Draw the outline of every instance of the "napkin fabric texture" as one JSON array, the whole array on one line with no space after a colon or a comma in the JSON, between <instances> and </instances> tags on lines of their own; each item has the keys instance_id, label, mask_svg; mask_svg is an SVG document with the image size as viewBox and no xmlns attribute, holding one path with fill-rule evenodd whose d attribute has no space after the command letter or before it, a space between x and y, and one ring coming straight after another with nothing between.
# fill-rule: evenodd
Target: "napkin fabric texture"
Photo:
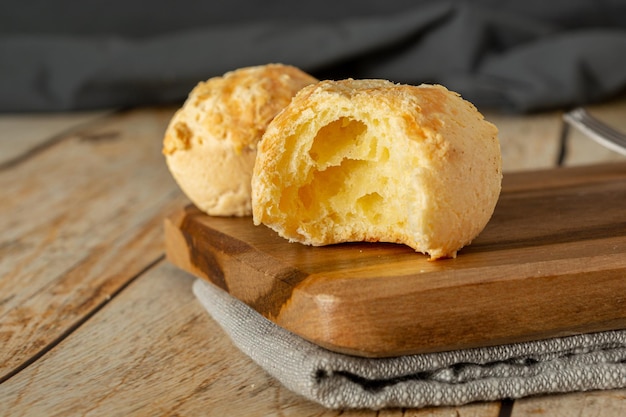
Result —
<instances>
[{"instance_id":1,"label":"napkin fabric texture","mask_svg":"<svg viewBox=\"0 0 626 417\"><path fill-rule=\"evenodd\" d=\"M238 348L290 390L327 407L337 409L357 408L378 409L389 407L455 406L471 402L518 398L533 395L626 387L626 331L613 331L498 346L387 358L364 358L336 353L317 346L267 320L251 308L212 284L197 279L193 286L194 294L211 316L224 330Z\"/></svg>"},{"instance_id":2,"label":"napkin fabric texture","mask_svg":"<svg viewBox=\"0 0 626 417\"><path fill-rule=\"evenodd\" d=\"M357 3L317 0L314 7L295 8L292 1L233 0L226 2L199 2L192 0L158 3L141 0L111 0L104 2L69 0L10 0L0 3L0 111L46 111L122 107L180 102L198 82L240 67L277 62L295 65L320 78L383 78L402 83L439 83L461 94L482 109L488 107L520 112L579 105L606 99L623 92L626 87L626 3L620 0L575 0L561 1L529 0L362 0Z\"/></svg>"}]
</instances>

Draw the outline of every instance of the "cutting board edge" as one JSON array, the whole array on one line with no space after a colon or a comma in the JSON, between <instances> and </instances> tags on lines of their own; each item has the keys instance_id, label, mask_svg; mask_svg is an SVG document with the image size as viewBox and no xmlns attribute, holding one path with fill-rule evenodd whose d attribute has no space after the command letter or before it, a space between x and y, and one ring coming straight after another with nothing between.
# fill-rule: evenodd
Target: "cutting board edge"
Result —
<instances>
[{"instance_id":1,"label":"cutting board edge","mask_svg":"<svg viewBox=\"0 0 626 417\"><path fill-rule=\"evenodd\" d=\"M332 331L333 320L337 317L349 318L350 314L340 310L357 309L360 304L356 301L355 306L347 303L333 305L333 296L325 292L316 292L316 279L329 280L322 274L309 276L293 287L293 293L282 302L278 311L261 313L276 324L310 341L333 351L366 357L382 357L486 346L495 344L530 341L535 339L580 333L580 325L572 326L556 326L552 328L534 329L515 335L492 336L469 340L461 335L452 343L445 343L436 340L409 347L403 347L396 343L381 350L377 341L388 336L385 332L377 333L375 329L359 326L359 330L369 332L372 343L364 345L362 341L369 338L362 334L356 336L345 333L334 335ZM178 267L225 290L230 291L223 279L216 279L216 274L210 275L190 261L190 257L181 255L181 251L172 248L184 246L188 249L183 254L190 254L189 241L180 228L187 209L182 209L166 219L165 224L167 259ZM621 317L614 317L608 325L604 322L587 324L583 326L587 331L613 330L616 325L615 320L621 320L616 324L626 328L626 313ZM425 298L430 301L439 299L446 294L450 297L449 288L434 288ZM394 327L393 322L402 322L403 315L399 314L391 317L383 328L387 330L391 329L392 334L406 329ZM505 322L515 319L520 309L513 309L509 306L504 312L508 312ZM244 294L231 294L258 310L259 306L250 301L246 302ZM409 302L396 300L396 305L406 309ZM424 292L420 290L405 294L407 299ZM618 277L626 275L626 269L614 270ZM236 264L246 264L240 259L233 257L230 261ZM431 334L436 333L436 329L423 329L422 333ZM474 284L469 283L464 286L458 286L457 289L470 289ZM562 281L567 280L568 275L561 275L555 279ZM333 327L339 329L351 328L345 324ZM420 331L413 331L415 340L420 337ZM493 317L497 316L497 310L487 314ZM299 306L295 311L289 311L293 305ZM555 282L556 286L568 286L566 284ZM222 270L219 275L229 275ZM588 278L592 283L597 281L592 278ZM605 275L606 270L597 272ZM358 341L359 346L355 346L354 340ZM308 320L307 327L302 324ZM465 314L466 319L472 317ZM497 285L498 281L491 282Z\"/></svg>"},{"instance_id":2,"label":"cutting board edge","mask_svg":"<svg viewBox=\"0 0 626 417\"><path fill-rule=\"evenodd\" d=\"M506 343L515 343L592 332L626 329L626 310L618 307L626 305L626 292L615 298L612 283L621 282L626 274L626 268L612 270L540 277L535 282L534 296L521 301L491 300L490 293L503 294L503 289L511 289L511 281L493 281L487 284L472 284L456 287L452 294L449 288L438 288L431 291L410 293L403 298L392 300L398 309L381 321L382 312L358 301L344 302L328 294L310 292L316 286L307 282L306 289L295 289L292 298L280 309L280 314L272 319L278 325L312 342L334 351L367 357L381 357L490 346ZM480 308L465 310L459 308L443 311L436 306L448 297L473 298ZM598 303L603 302L603 307L590 312L583 311L590 299ZM555 301L548 305L542 301L552 285L557 287L550 295L554 295ZM555 300L560 292L559 287L569 287L568 299ZM585 277L585 286L574 292L571 282L579 282ZM410 298L419 295L423 298L417 301L423 308L416 308ZM379 340L387 340L389 344L381 351ZM421 325L406 327L407 322L421 322ZM571 316L578 313L578 322L571 322ZM397 334L402 334L402 340L392 341ZM367 315L378 315L374 320L368 320ZM547 316L553 316L551 321L541 320ZM445 342L451 335L455 336L452 342ZM517 328L512 332L512 323L517 323ZM359 323L359 326L351 326L350 321ZM411 340L411 346L406 346L406 339ZM388 301L378 305L391 305Z\"/></svg>"},{"instance_id":3,"label":"cutting board edge","mask_svg":"<svg viewBox=\"0 0 626 417\"><path fill-rule=\"evenodd\" d=\"M591 180L586 176L584 169L572 169L546 170L531 181L530 185L523 181L522 176L516 176L519 183L515 183L513 188L515 192L528 189L533 190L535 186L547 189L558 188L559 184L566 186L570 190L578 190L578 184L586 185L600 183L607 181L615 186L623 183L624 174L626 164L614 164L609 167L602 166L591 169ZM509 335L502 339L492 336L489 344L483 344L465 343L461 338L454 340L452 345L441 343L435 346L435 351L452 349L459 347L475 347L487 345L530 340L596 331L614 330L626 327L624 314L593 321L571 321L568 326L561 326L555 329L527 331L525 336L518 337ZM217 274L208 272L201 266L196 265L189 259L188 254L171 253L172 249L167 246L181 246L183 242L186 248L190 236L185 237L177 228L177 224L184 215L179 212L177 218L175 214L172 221L166 219L166 229L170 228L169 235L166 231L166 254L169 261L190 273L216 285L228 290L228 286L219 281L226 275L223 270L219 270ZM380 354L376 353L377 346L373 346L370 351L352 350L351 345L343 343L328 343L334 341L328 332L319 334L303 331L296 322L290 323L280 316L289 309L289 305L299 304L288 298L283 300L278 304L279 309L270 314L266 310L264 315L280 325L307 339L336 351L373 357L390 356L389 351L385 350ZM235 266L240 265L251 266L247 263L246 255L236 254L229 261ZM302 284L306 286L311 280L307 278L284 283L288 286L293 285L295 292ZM626 276L625 268L611 270L610 266L605 270L597 274L616 274L621 277ZM541 181L541 177L558 171L557 177L544 188ZM404 351L399 348L394 352L404 354L426 352L431 348L412 348ZM614 287L615 293L624 293L626 282L616 280ZM601 301L614 298L614 293L608 292L599 297ZM247 304L259 311L259 306L242 297L238 297ZM584 257L585 248L580 244L576 255ZM618 250L624 251L624 243L620 240L616 246ZM623 312L624 299L615 309ZM575 311L563 313L575 318L578 313ZM569 171L575 175L571 178L566 175ZM251 248L253 253L256 249L253 244L247 250ZM312 304L320 304L319 300L314 300ZM315 314L316 309L310 309L311 314ZM583 290L581 296L587 295ZM232 230L227 226L224 230ZM234 235L230 239L237 239ZM510 321L516 317L509 317ZM225 255L222 250L221 256ZM287 260L286 265L291 261Z\"/></svg>"}]
</instances>

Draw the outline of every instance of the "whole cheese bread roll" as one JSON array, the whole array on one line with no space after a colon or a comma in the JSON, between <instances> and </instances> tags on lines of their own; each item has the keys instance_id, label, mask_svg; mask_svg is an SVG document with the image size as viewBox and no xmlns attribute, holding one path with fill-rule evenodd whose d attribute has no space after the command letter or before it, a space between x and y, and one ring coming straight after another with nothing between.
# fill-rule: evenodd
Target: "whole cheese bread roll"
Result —
<instances>
[{"instance_id":1,"label":"whole cheese bread roll","mask_svg":"<svg viewBox=\"0 0 626 417\"><path fill-rule=\"evenodd\" d=\"M352 241L374 241L402 243L435 259L445 257L455 257L458 250L472 241L483 229L493 213L501 188L501 156L496 127L485 120L475 107L457 94L437 85L399 85L383 80L324 81L301 90L288 106L270 123L259 146L252 182L253 221L256 225L265 224L289 240L317 246Z\"/></svg>"},{"instance_id":2,"label":"whole cheese bread roll","mask_svg":"<svg viewBox=\"0 0 626 417\"><path fill-rule=\"evenodd\" d=\"M165 133L163 149L167 164L175 180L190 200L201 210L211 215L228 216L242 216L251 214L251 177L256 155L257 144L269 123L291 100L294 95L304 86L317 82L315 78L294 67L277 64L242 68L200 83L192 90L183 106L173 117Z\"/></svg>"}]
</instances>

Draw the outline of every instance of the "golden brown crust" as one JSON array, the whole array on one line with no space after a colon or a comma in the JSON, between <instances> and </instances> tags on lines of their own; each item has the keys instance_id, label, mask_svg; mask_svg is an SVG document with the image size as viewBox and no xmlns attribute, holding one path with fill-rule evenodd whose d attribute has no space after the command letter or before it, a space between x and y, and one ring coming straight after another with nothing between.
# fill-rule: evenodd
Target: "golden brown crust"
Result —
<instances>
[{"instance_id":1,"label":"golden brown crust","mask_svg":"<svg viewBox=\"0 0 626 417\"><path fill-rule=\"evenodd\" d=\"M318 81L295 67L278 64L269 64L239 69L200 83L192 90L184 105L173 117L165 133L163 141L163 153L172 174L186 195L202 210L212 215L247 215L251 214L250 197L250 180L256 154L256 146L267 126L277 113L284 108L300 88Z\"/></svg>"},{"instance_id":2,"label":"golden brown crust","mask_svg":"<svg viewBox=\"0 0 626 417\"><path fill-rule=\"evenodd\" d=\"M304 88L269 126L259 146L252 182L253 217L256 224L264 223L287 239L313 245L322 245L355 240L404 243L435 258L455 256L460 248L470 243L488 222L499 196L501 180L501 159L496 127L485 120L473 105L441 86L426 85L416 86L400 85L382 80L323 81Z\"/></svg>"}]
</instances>

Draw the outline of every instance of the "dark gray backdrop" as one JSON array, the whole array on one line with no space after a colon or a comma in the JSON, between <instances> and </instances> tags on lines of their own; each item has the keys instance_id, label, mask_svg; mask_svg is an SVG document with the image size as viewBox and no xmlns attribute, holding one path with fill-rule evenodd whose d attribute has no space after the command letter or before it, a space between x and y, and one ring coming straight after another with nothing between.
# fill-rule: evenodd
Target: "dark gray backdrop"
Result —
<instances>
[{"instance_id":1,"label":"dark gray backdrop","mask_svg":"<svg viewBox=\"0 0 626 417\"><path fill-rule=\"evenodd\" d=\"M623 93L626 87L626 0L479 0L469 1L389 0L349 2L338 0L318 0L314 2L252 0L151 2L146 0L26 0L14 1L0 0L0 111L48 111L179 103L197 82L239 67L275 62L295 65L321 78L384 78L404 83L439 82L480 106L522 112L585 104Z\"/></svg>"}]
</instances>

